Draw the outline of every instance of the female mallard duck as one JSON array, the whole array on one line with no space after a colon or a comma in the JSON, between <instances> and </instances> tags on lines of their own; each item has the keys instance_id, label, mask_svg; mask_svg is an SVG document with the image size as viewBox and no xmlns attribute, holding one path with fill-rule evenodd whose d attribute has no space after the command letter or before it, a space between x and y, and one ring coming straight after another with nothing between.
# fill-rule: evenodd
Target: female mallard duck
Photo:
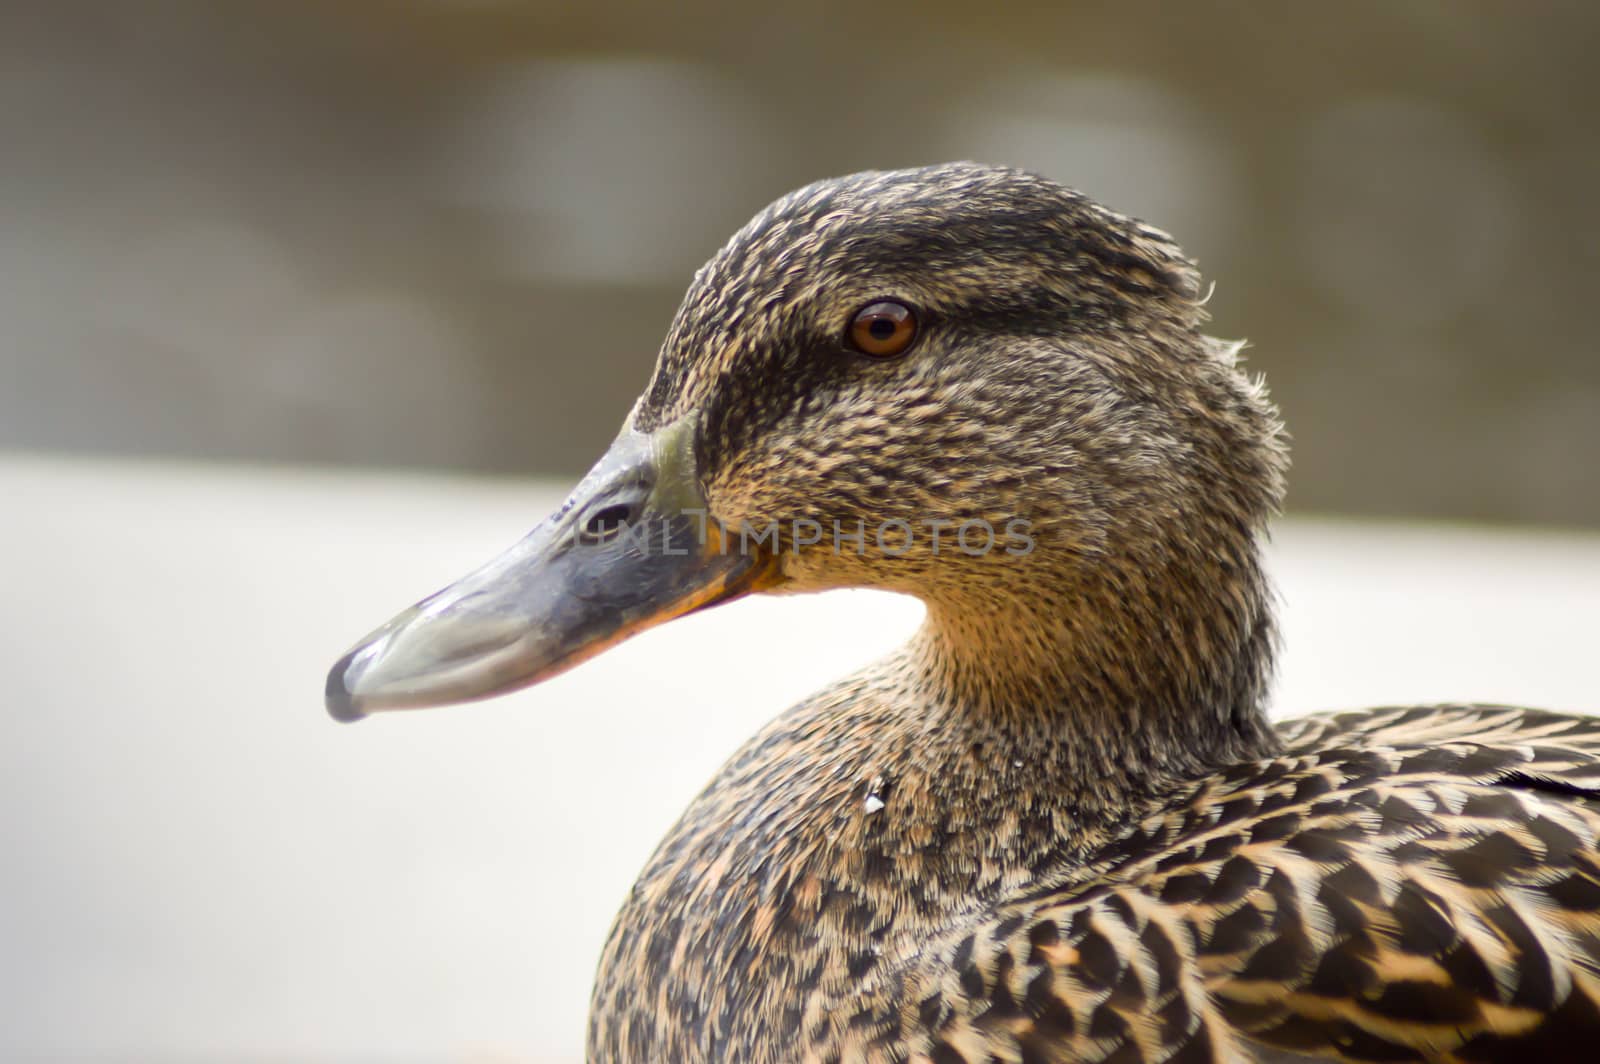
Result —
<instances>
[{"instance_id":1,"label":"female mallard duck","mask_svg":"<svg viewBox=\"0 0 1600 1064\"><path fill-rule=\"evenodd\" d=\"M1236 365L1237 347L1204 337L1200 278L1169 237L1028 173L963 164L821 181L760 212L696 277L664 343L653 378L612 447L561 509L505 555L385 625L335 666L326 693L334 717L480 698L539 681L646 627L753 591L875 586L920 596L928 618L910 645L787 711L734 755L659 846L621 909L598 969L587 1044L592 1061L1199 1061L1321 1056L1351 1060L1588 1058L1600 1015L1600 722L1532 710L1476 706L1382 709L1269 724L1263 712L1275 637L1260 540L1282 496L1286 443L1274 407Z\"/></svg>"}]
</instances>

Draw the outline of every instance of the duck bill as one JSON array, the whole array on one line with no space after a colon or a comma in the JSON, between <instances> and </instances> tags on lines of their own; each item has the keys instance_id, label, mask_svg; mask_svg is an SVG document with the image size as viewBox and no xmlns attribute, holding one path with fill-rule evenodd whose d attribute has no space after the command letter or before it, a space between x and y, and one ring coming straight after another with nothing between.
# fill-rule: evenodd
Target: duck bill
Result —
<instances>
[{"instance_id":1,"label":"duck bill","mask_svg":"<svg viewBox=\"0 0 1600 1064\"><path fill-rule=\"evenodd\" d=\"M642 630L777 583L776 559L770 553L746 551L727 541L708 514L694 465L694 420L691 416L647 434L626 429L562 507L512 548L464 578L416 604L361 641L332 667L326 685L326 708L336 720L354 721L376 711L430 707L493 697L552 677Z\"/></svg>"}]
</instances>

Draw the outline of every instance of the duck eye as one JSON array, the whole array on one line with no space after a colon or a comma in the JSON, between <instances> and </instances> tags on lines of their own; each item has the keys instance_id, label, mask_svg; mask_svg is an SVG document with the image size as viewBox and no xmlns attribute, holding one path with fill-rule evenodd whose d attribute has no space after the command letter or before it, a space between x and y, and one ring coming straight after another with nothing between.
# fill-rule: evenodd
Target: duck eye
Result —
<instances>
[{"instance_id":1,"label":"duck eye","mask_svg":"<svg viewBox=\"0 0 1600 1064\"><path fill-rule=\"evenodd\" d=\"M917 333L917 320L910 307L895 301L879 301L865 306L854 315L849 330L849 342L857 351L882 359L897 356L908 350Z\"/></svg>"}]
</instances>

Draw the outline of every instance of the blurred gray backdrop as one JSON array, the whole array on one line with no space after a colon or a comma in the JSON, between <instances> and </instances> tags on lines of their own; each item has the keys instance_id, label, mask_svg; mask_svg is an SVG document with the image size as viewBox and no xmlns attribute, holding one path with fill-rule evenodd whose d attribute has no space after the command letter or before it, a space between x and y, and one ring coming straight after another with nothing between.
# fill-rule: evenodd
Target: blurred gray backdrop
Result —
<instances>
[{"instance_id":1,"label":"blurred gray backdrop","mask_svg":"<svg viewBox=\"0 0 1600 1064\"><path fill-rule=\"evenodd\" d=\"M0 448L576 474L605 446L643 381L689 274L754 210L792 186L835 173L964 157L1033 167L1176 233L1216 285L1214 332L1249 339L1296 436L1293 509L1600 526L1600 368L1592 338L1600 260L1599 6L1583 2L1068 3L980 8L957 2L744 5L731 0L628 6L492 0L0 0Z\"/></svg>"}]
</instances>

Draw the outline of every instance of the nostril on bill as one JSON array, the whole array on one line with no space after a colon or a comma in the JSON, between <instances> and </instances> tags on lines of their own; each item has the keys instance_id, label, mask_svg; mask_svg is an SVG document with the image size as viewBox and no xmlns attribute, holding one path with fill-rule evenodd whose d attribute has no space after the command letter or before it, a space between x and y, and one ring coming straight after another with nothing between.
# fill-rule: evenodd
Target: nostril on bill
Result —
<instances>
[{"instance_id":1,"label":"nostril on bill","mask_svg":"<svg viewBox=\"0 0 1600 1064\"><path fill-rule=\"evenodd\" d=\"M597 543L613 538L628 526L636 523L642 510L642 502L619 502L600 507L584 517L580 527L580 535L586 542Z\"/></svg>"}]
</instances>

